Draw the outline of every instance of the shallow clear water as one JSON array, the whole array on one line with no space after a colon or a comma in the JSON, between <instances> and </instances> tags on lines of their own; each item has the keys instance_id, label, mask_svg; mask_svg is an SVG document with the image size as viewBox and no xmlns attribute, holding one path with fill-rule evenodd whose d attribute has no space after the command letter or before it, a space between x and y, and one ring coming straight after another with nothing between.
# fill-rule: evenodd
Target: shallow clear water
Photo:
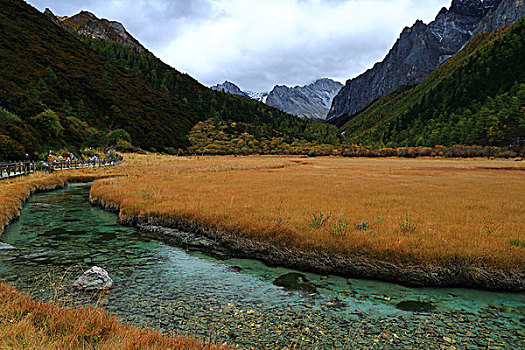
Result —
<instances>
[{"instance_id":1,"label":"shallow clear water","mask_svg":"<svg viewBox=\"0 0 525 350\"><path fill-rule=\"evenodd\" d=\"M193 335L206 340L249 348L282 348L296 346L300 348L437 348L454 346L458 348L525 348L525 293L501 293L461 289L406 288L395 284L312 274L288 275L308 287L306 291L287 289L272 283L279 277L299 272L283 268L270 268L257 261L236 259L220 261L199 253L191 253L142 236L133 228L117 225L117 216L88 205L89 187L74 187L63 190L32 196L25 206L20 219L7 228L2 242L15 246L16 250L0 250L0 278L37 297L71 303L97 302L96 298L73 291L69 286L83 271L95 265L105 268L116 283L103 301L103 306L124 321L155 328L164 332ZM404 301L424 301L432 307L422 311L404 311L395 306Z\"/></svg>"}]
</instances>

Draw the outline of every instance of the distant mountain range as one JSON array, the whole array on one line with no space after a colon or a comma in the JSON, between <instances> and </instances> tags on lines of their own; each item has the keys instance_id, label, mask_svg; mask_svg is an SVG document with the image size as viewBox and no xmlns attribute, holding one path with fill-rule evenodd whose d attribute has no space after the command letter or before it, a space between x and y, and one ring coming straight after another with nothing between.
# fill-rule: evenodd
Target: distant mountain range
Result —
<instances>
[{"instance_id":1,"label":"distant mountain range","mask_svg":"<svg viewBox=\"0 0 525 350\"><path fill-rule=\"evenodd\" d=\"M303 87L276 86L268 94L243 91L233 83L227 82L209 89L190 76L182 73L162 62L130 35L120 23L98 18L93 14L85 11L70 17L56 17L49 9L43 14L21 0L0 0L0 159L23 158L26 153L38 157L51 149L75 148L106 145L107 134L123 128L129 135L133 145L152 151L179 153L197 147L200 153L228 154L252 147L267 153L301 152L322 145L339 145L356 144L377 147L454 145L458 144L504 146L522 144L525 136L525 25L524 0L453 0L450 9L442 9L434 21L427 25L419 21L411 28L406 28L383 62L378 63L370 70L342 85L329 79L321 79ZM334 95L328 123L314 123L307 119L324 120Z\"/></svg>"},{"instance_id":2,"label":"distant mountain range","mask_svg":"<svg viewBox=\"0 0 525 350\"><path fill-rule=\"evenodd\" d=\"M228 81L211 87L214 90L222 91L233 94L257 100L282 110L283 111L303 118L315 120L325 120L332 104L333 99L344 85L331 79L323 78L305 86L288 87L283 85L277 85L268 93L260 93L248 91L243 91L236 85Z\"/></svg>"},{"instance_id":3,"label":"distant mountain range","mask_svg":"<svg viewBox=\"0 0 525 350\"><path fill-rule=\"evenodd\" d=\"M403 30L398 40L382 62L376 63L373 68L353 79L347 81L345 86L334 99L327 119L344 116L349 117L364 109L368 104L401 86L418 84L425 80L440 65L454 55L477 33L487 31L492 31L504 25L511 24L524 15L524 0L453 0L449 9L442 8L433 22L426 24L419 20L411 27Z\"/></svg>"}]
</instances>

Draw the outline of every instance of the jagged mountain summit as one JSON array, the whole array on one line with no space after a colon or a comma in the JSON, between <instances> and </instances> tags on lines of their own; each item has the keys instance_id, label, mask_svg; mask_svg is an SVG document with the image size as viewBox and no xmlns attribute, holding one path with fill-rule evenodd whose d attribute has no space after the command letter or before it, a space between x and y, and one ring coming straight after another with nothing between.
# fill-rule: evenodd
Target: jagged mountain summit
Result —
<instances>
[{"instance_id":1,"label":"jagged mountain summit","mask_svg":"<svg viewBox=\"0 0 525 350\"><path fill-rule=\"evenodd\" d=\"M327 119L346 115L353 115L378 98L383 96L403 85L412 85L420 83L445 61L459 51L470 39L487 17L498 13L500 5L504 5L514 9L518 6L522 6L523 0L453 0L449 9L442 8L433 22L428 25L419 20L411 27L403 30L398 40L382 62L376 63L374 67L357 77L347 81L346 85L334 99ZM515 21L504 15L498 15L499 24L511 24ZM494 23L498 21L491 20L486 22Z\"/></svg>"},{"instance_id":2,"label":"jagged mountain summit","mask_svg":"<svg viewBox=\"0 0 525 350\"><path fill-rule=\"evenodd\" d=\"M79 34L94 39L98 39L122 43L127 46L131 47L137 51L142 52L146 51L145 47L129 33L121 23L116 21L110 21L106 19L100 19L92 13L87 11L83 11L71 17L56 17L50 9L46 9L44 13L46 15L55 23L64 27L67 29L76 31Z\"/></svg>"},{"instance_id":3,"label":"jagged mountain summit","mask_svg":"<svg viewBox=\"0 0 525 350\"><path fill-rule=\"evenodd\" d=\"M269 93L265 92L242 91L239 86L229 81L225 81L224 83L215 85L210 88L213 90L226 92L228 93L245 97L264 103L266 103Z\"/></svg>"},{"instance_id":4,"label":"jagged mountain summit","mask_svg":"<svg viewBox=\"0 0 525 350\"><path fill-rule=\"evenodd\" d=\"M333 99L344 86L340 83L330 79L324 78L305 86L297 86L292 88L285 86L276 86L269 94L266 102L267 104L278 108L284 111L304 118L325 120L330 109Z\"/></svg>"},{"instance_id":5,"label":"jagged mountain summit","mask_svg":"<svg viewBox=\"0 0 525 350\"><path fill-rule=\"evenodd\" d=\"M226 92L250 98L280 109L285 112L307 119L325 120L334 98L343 86L341 83L326 78L322 78L306 86L289 87L282 85L275 86L270 93L259 92L243 91L236 85L228 81L211 87L212 89Z\"/></svg>"}]
</instances>

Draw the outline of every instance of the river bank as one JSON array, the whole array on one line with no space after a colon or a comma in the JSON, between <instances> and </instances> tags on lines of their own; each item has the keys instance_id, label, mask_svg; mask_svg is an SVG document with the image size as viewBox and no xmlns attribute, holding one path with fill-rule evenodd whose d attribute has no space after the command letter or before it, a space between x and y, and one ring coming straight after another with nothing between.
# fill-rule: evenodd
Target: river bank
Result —
<instances>
[{"instance_id":1,"label":"river bank","mask_svg":"<svg viewBox=\"0 0 525 350\"><path fill-rule=\"evenodd\" d=\"M137 348L146 349L166 349L170 348L196 350L226 349L226 348L202 342L191 337L166 336L156 331L118 322L116 318L100 308L82 307L71 308L61 306L60 300L50 303L36 300L0 280L0 348L17 348L23 344L23 348L34 349L52 348L59 349L83 349L87 347L110 349ZM31 196L39 193L52 192L66 187L71 184L87 183L98 179L119 175L114 169L94 170L79 170L58 174L35 173L26 177L5 181L0 186L1 209L0 222L0 243L4 230L19 219L23 206Z\"/></svg>"},{"instance_id":2,"label":"river bank","mask_svg":"<svg viewBox=\"0 0 525 350\"><path fill-rule=\"evenodd\" d=\"M153 330L140 328L118 322L116 318L102 309L90 307L73 309L35 300L3 282L0 282L0 347L7 349L87 349L147 349L154 350L177 349L200 350L227 349L223 347L207 345L195 339L183 337L169 338Z\"/></svg>"},{"instance_id":3,"label":"river bank","mask_svg":"<svg viewBox=\"0 0 525 350\"><path fill-rule=\"evenodd\" d=\"M372 279L396 283L412 287L459 287L518 292L525 292L525 271L507 271L502 269L474 267L455 265L418 265L394 263L367 258L366 256L347 256L282 247L249 239L240 238L229 233L182 219L139 215L125 215L120 212L120 206L95 197L89 197L92 204L119 215L119 223L138 228L142 233L159 240L185 248L196 249L215 256L222 255L226 258L246 258L259 260L270 266L280 266L318 274L335 275L343 277Z\"/></svg>"},{"instance_id":4,"label":"river bank","mask_svg":"<svg viewBox=\"0 0 525 350\"><path fill-rule=\"evenodd\" d=\"M68 183L83 182L89 182L101 178L97 176L84 176L86 175L76 176L67 175L59 176L52 176L38 173L25 178L20 178L14 181L10 181L3 186L0 195L2 199L0 222L0 240L5 229L12 223L19 219L23 205L33 194L54 191L66 187Z\"/></svg>"},{"instance_id":5,"label":"river bank","mask_svg":"<svg viewBox=\"0 0 525 350\"><path fill-rule=\"evenodd\" d=\"M512 161L401 159L370 159L267 157L199 157L172 159L167 164L158 159L148 163L155 169L152 173L99 181L91 189L91 199L93 203L118 213L122 223L139 227L160 239L183 243L193 239L199 246L206 237L214 242L213 248L201 247L211 253L226 249L231 256L255 258L273 266L278 265L325 274L375 279L413 286L457 286L494 290L525 291L525 252L522 247L525 209L522 199L525 194L525 173L522 165ZM197 236L165 238L175 232L158 227L180 230Z\"/></svg>"}]
</instances>

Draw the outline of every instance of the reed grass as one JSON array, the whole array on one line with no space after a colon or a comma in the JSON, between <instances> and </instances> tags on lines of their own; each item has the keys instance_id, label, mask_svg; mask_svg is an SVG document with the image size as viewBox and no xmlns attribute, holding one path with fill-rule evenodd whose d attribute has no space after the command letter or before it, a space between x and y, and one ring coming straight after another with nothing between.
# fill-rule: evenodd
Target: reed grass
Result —
<instances>
[{"instance_id":1,"label":"reed grass","mask_svg":"<svg viewBox=\"0 0 525 350\"><path fill-rule=\"evenodd\" d=\"M231 234L287 248L362 256L390 261L420 264L459 264L523 270L525 263L525 250L512 242L525 241L525 167L520 163L506 160L494 161L479 159L460 160L438 159L376 159L265 157L193 157L183 158L159 156L133 159L137 166L128 176L97 181L91 191L91 196L120 205L122 216L137 215L155 215L177 218L226 231ZM334 213L322 226L311 225L312 214L321 213ZM362 230L362 222L368 222L367 230Z\"/></svg>"},{"instance_id":2,"label":"reed grass","mask_svg":"<svg viewBox=\"0 0 525 350\"><path fill-rule=\"evenodd\" d=\"M424 263L448 263L521 269L525 266L525 252L522 246L511 242L525 242L525 165L510 160L462 159L400 159L396 158L364 159L328 157L320 158L261 156L237 157L176 157L156 155L128 155L124 163L116 167L59 172L52 174L38 173L8 181L0 181L0 228L19 213L23 201L35 190L60 186L65 182L108 178L96 182L91 191L91 196L120 205L122 215L159 215L182 219L225 231L231 234L278 245L291 249L302 249L352 255L356 254L395 262ZM322 226L311 225L311 217L320 212L333 214ZM366 231L358 224L368 222Z\"/></svg>"},{"instance_id":3,"label":"reed grass","mask_svg":"<svg viewBox=\"0 0 525 350\"><path fill-rule=\"evenodd\" d=\"M217 346L204 344L195 339L186 337L167 337L153 330L134 327L120 323L105 311L100 309L91 307L70 309L53 304L36 301L25 294L19 292L5 283L0 283L0 349L130 349L163 349L186 349L190 350L199 349L227 349Z\"/></svg>"}]
</instances>

